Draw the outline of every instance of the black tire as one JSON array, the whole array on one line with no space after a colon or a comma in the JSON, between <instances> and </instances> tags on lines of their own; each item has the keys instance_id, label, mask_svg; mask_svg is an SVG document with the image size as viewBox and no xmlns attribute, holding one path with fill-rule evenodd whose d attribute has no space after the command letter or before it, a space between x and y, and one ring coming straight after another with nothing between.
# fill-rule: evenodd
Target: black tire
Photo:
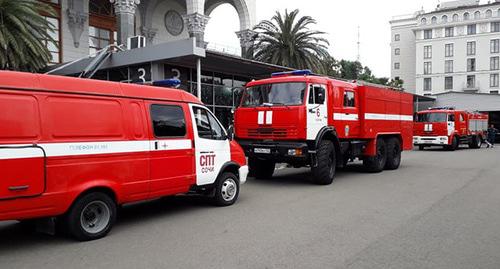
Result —
<instances>
[{"instance_id":1,"label":"black tire","mask_svg":"<svg viewBox=\"0 0 500 269\"><path fill-rule=\"evenodd\" d=\"M387 160L387 148L384 139L380 138L378 138L376 144L376 156L371 157L367 157L363 160L363 164L367 172L376 173L383 171L385 167Z\"/></svg>"},{"instance_id":2,"label":"black tire","mask_svg":"<svg viewBox=\"0 0 500 269\"><path fill-rule=\"evenodd\" d=\"M213 199L214 205L223 207L233 205L237 200L239 196L240 186L238 178L235 174L228 172L224 172L226 173L221 174L217 180L215 186L215 193Z\"/></svg>"},{"instance_id":3,"label":"black tire","mask_svg":"<svg viewBox=\"0 0 500 269\"><path fill-rule=\"evenodd\" d=\"M421 151L425 150L425 146L421 145L417 147L419 148L418 149Z\"/></svg>"},{"instance_id":4,"label":"black tire","mask_svg":"<svg viewBox=\"0 0 500 269\"><path fill-rule=\"evenodd\" d=\"M262 160L255 158L249 158L249 174L257 179L268 179L272 178L275 168L275 162L266 160Z\"/></svg>"},{"instance_id":5,"label":"black tire","mask_svg":"<svg viewBox=\"0 0 500 269\"><path fill-rule=\"evenodd\" d=\"M105 237L113 227L116 219L116 213L117 207L115 201L106 194L99 192L91 192L77 199L72 206L63 219L67 232L76 239L80 241L87 241L99 239ZM88 228L83 222L89 223ZM92 224L94 220L98 223ZM101 226L96 228L95 225ZM93 227L96 231L92 231Z\"/></svg>"},{"instance_id":6,"label":"black tire","mask_svg":"<svg viewBox=\"0 0 500 269\"><path fill-rule=\"evenodd\" d=\"M455 135L452 139L452 144L448 146L445 147L446 149L450 151L454 151L458 149L459 145L459 142L457 137Z\"/></svg>"},{"instance_id":7,"label":"black tire","mask_svg":"<svg viewBox=\"0 0 500 269\"><path fill-rule=\"evenodd\" d=\"M471 139L470 144L469 142L469 147L473 149L477 149L481 148L482 142L479 136L473 136Z\"/></svg>"},{"instance_id":8,"label":"black tire","mask_svg":"<svg viewBox=\"0 0 500 269\"><path fill-rule=\"evenodd\" d=\"M320 142L317 152L317 166L311 168L313 179L312 177L312 182L318 185L328 185L332 183L334 179L336 171L336 156L335 147L332 141L324 140Z\"/></svg>"},{"instance_id":9,"label":"black tire","mask_svg":"<svg viewBox=\"0 0 500 269\"><path fill-rule=\"evenodd\" d=\"M387 160L385 165L385 169L388 170L396 170L399 168L401 161L401 150L402 152L400 140L397 138L389 138L386 143L387 147Z\"/></svg>"}]
</instances>

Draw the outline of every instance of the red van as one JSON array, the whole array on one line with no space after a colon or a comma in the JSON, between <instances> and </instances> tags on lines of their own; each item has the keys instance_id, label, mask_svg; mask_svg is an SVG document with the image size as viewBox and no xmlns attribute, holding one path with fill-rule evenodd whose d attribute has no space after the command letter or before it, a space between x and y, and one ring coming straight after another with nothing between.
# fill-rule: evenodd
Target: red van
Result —
<instances>
[{"instance_id":1,"label":"red van","mask_svg":"<svg viewBox=\"0 0 500 269\"><path fill-rule=\"evenodd\" d=\"M178 90L148 86L14 72L0 71L0 181L0 220L29 220L50 218L63 225L70 234L80 241L102 238L111 230L116 217L116 209L118 205L179 194L190 193L209 195L218 206L232 205L238 198L240 187L246 180L248 172L244 152L236 142L230 140L226 132L216 117L191 94Z\"/></svg>"}]
</instances>

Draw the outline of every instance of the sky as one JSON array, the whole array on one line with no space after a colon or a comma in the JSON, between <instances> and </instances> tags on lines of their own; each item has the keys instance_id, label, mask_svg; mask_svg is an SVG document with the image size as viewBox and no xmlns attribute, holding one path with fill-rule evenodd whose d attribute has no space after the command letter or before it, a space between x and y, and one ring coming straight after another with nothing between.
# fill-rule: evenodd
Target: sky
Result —
<instances>
[{"instance_id":1,"label":"sky","mask_svg":"<svg viewBox=\"0 0 500 269\"><path fill-rule=\"evenodd\" d=\"M269 19L278 11L300 9L299 15L308 15L316 19L318 23L314 28L327 33L326 37L330 43L330 53L337 59L356 60L357 56L358 25L360 28L360 40L361 44L360 57L362 64L368 66L378 77L390 77L391 61L391 52L390 48L391 34L389 22L393 16L413 13L423 8L427 11L433 11L439 2L438 0L350 0L341 1L328 0L257 0L257 22L265 19ZM239 47L239 41L234 33L239 30L239 20L235 10L230 4L224 4L214 10L206 30L206 40L214 44L219 44L235 48Z\"/></svg>"}]
</instances>

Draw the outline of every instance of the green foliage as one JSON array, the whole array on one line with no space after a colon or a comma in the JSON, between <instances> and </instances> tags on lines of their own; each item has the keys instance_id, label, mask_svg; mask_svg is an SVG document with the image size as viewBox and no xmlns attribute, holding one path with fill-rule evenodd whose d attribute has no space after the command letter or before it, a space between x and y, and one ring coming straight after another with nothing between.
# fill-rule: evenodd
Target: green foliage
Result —
<instances>
[{"instance_id":1,"label":"green foliage","mask_svg":"<svg viewBox=\"0 0 500 269\"><path fill-rule=\"evenodd\" d=\"M0 69L35 72L45 67L52 57L46 46L44 40L55 41L49 36L49 31L53 30L54 26L45 19L41 14L45 14L54 16L55 12L48 4L34 0L0 0Z\"/></svg>"},{"instance_id":2,"label":"green foliage","mask_svg":"<svg viewBox=\"0 0 500 269\"><path fill-rule=\"evenodd\" d=\"M265 20L258 24L254 29L258 34L256 35L254 45L251 50L252 58L256 60L298 69L310 69L318 73L324 73L325 70L323 60L330 58L328 51L329 42L322 37L325 33L320 31L310 30L309 27L316 24L315 20L309 16L298 17L299 10L295 10L289 13L286 9L284 14L277 12L270 21Z\"/></svg>"}]
</instances>

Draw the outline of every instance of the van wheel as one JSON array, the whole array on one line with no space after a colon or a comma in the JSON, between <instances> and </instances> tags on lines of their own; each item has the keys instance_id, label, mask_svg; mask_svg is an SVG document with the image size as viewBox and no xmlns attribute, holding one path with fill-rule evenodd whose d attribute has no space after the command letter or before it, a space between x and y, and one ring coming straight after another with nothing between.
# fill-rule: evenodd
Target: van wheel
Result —
<instances>
[{"instance_id":1,"label":"van wheel","mask_svg":"<svg viewBox=\"0 0 500 269\"><path fill-rule=\"evenodd\" d=\"M213 201L216 206L229 206L234 204L238 198L239 194L240 184L239 186L239 181L235 174L228 172L224 173L217 179L215 188L215 194L213 198Z\"/></svg>"},{"instance_id":2,"label":"van wheel","mask_svg":"<svg viewBox=\"0 0 500 269\"><path fill-rule=\"evenodd\" d=\"M395 170L399 168L401 161L401 145L399 139L395 138L391 138L387 140L387 160L385 165L385 169L388 170Z\"/></svg>"},{"instance_id":3,"label":"van wheel","mask_svg":"<svg viewBox=\"0 0 500 269\"><path fill-rule=\"evenodd\" d=\"M317 166L312 168L312 174L313 178L312 180L314 184L321 185L328 185L332 183L334 179L336 171L336 156L334 144L328 140L324 140L320 142L317 153Z\"/></svg>"},{"instance_id":4,"label":"van wheel","mask_svg":"<svg viewBox=\"0 0 500 269\"><path fill-rule=\"evenodd\" d=\"M272 177L275 169L275 162L270 161L266 160L262 160L254 158L249 158L248 165L249 163L249 171L251 176L256 178L257 179L268 179Z\"/></svg>"},{"instance_id":5,"label":"van wheel","mask_svg":"<svg viewBox=\"0 0 500 269\"><path fill-rule=\"evenodd\" d=\"M376 156L370 157L366 157L363 161L363 165L368 172L377 173L383 171L387 161L387 148L384 139L380 138L378 138L376 144Z\"/></svg>"},{"instance_id":6,"label":"van wheel","mask_svg":"<svg viewBox=\"0 0 500 269\"><path fill-rule=\"evenodd\" d=\"M93 192L80 197L73 205L64 218L66 229L70 235L81 241L87 241L99 239L107 235L111 229L116 219L116 213L117 207L115 202L106 194L99 192Z\"/></svg>"},{"instance_id":7,"label":"van wheel","mask_svg":"<svg viewBox=\"0 0 500 269\"><path fill-rule=\"evenodd\" d=\"M477 136L473 136L469 144L469 147L473 149L476 149L481 148L482 143L481 139Z\"/></svg>"}]
</instances>

